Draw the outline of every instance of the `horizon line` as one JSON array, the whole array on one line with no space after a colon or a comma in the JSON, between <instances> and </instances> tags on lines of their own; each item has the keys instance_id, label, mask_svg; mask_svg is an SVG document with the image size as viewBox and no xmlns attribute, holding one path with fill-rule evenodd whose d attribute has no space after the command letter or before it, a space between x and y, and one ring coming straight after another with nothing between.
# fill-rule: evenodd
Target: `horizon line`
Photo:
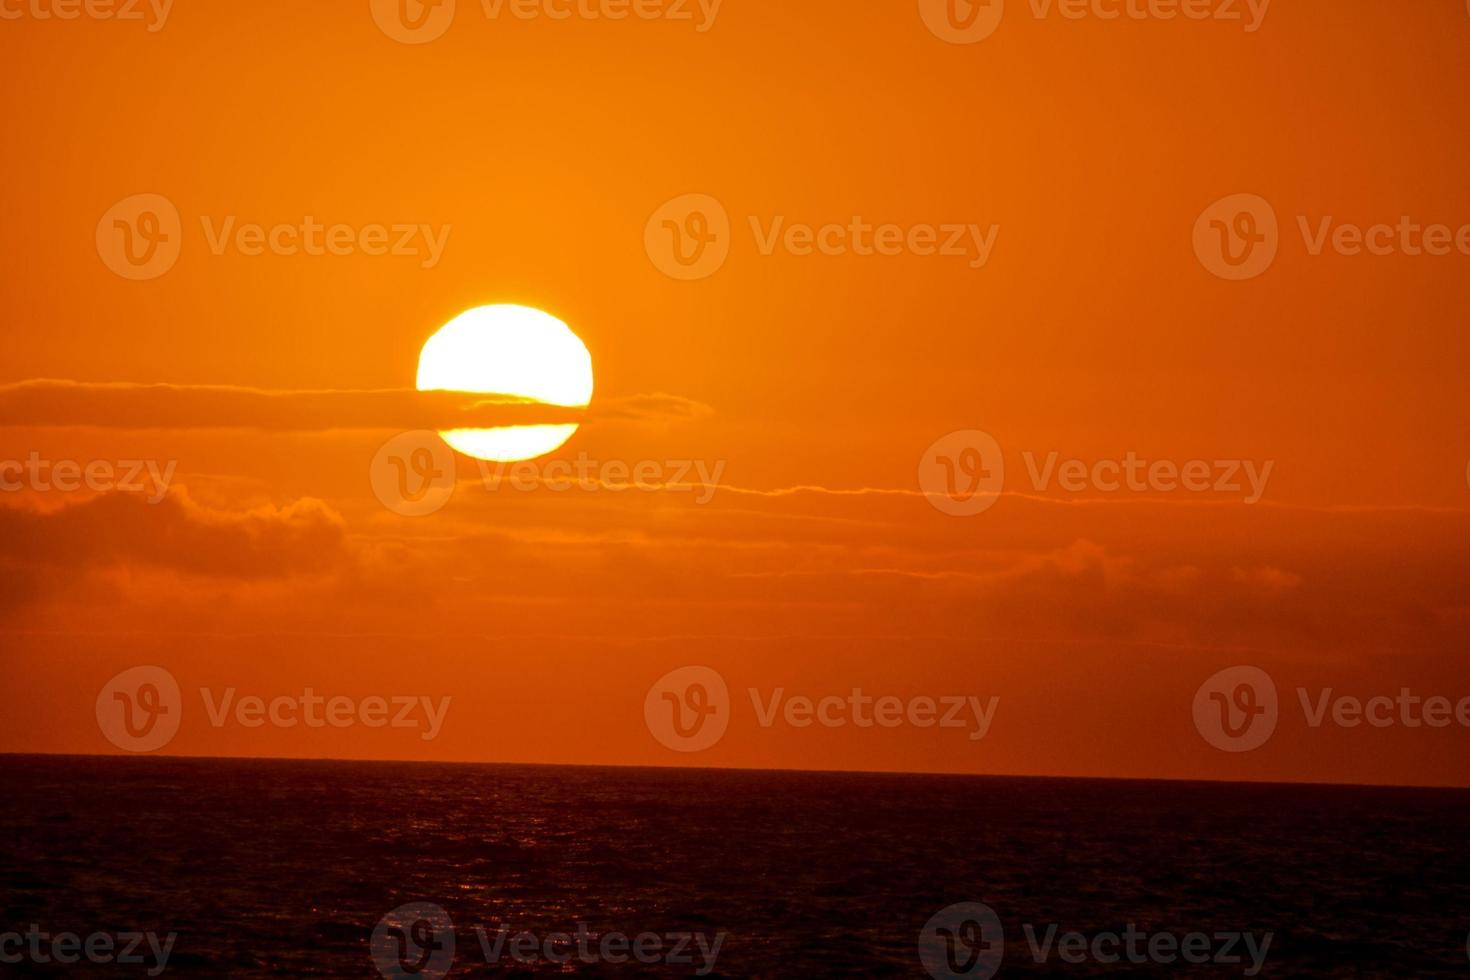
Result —
<instances>
[{"instance_id":1,"label":"horizon line","mask_svg":"<svg viewBox=\"0 0 1470 980\"><path fill-rule=\"evenodd\" d=\"M1154 776L1083 776L1048 774L978 773L915 770L805 769L796 767L692 766L617 763L573 763L320 757L197 755L142 753L27 752L0 750L0 758L36 758L149 760L153 759L210 762L277 762L363 764L373 763L398 765L642 770L688 772L775 773L793 774L940 777L981 780L1029 780L1241 786L1450 791L1470 793L1470 785L1322 782L1290 780L1240 780Z\"/></svg>"}]
</instances>

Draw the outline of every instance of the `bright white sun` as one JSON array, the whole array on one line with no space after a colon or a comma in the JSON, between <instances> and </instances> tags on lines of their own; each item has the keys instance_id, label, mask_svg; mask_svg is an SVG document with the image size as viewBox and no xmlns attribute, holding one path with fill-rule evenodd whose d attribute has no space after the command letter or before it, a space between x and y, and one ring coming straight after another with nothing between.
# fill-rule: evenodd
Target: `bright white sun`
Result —
<instances>
[{"instance_id":1,"label":"bright white sun","mask_svg":"<svg viewBox=\"0 0 1470 980\"><path fill-rule=\"evenodd\" d=\"M420 356L416 387L421 391L440 390L501 394L533 399L553 406L586 407L593 393L591 358L586 347L564 322L537 309L515 305L494 305L471 309L448 322L425 343ZM510 462L535 458L555 451L577 431L576 423L448 430L439 434L456 451L483 460Z\"/></svg>"}]
</instances>

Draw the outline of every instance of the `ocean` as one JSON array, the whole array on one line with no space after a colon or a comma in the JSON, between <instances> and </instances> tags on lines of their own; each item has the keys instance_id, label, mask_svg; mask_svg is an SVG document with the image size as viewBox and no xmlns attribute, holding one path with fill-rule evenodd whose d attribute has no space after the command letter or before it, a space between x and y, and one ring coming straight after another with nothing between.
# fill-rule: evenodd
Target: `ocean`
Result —
<instances>
[{"instance_id":1,"label":"ocean","mask_svg":"<svg viewBox=\"0 0 1470 980\"><path fill-rule=\"evenodd\" d=\"M1470 972L1470 860L1466 854L1470 791L872 774L113 757L0 756L6 803L0 810L0 972L13 975L307 977L528 975L778 977L851 976L1463 976Z\"/></svg>"}]
</instances>

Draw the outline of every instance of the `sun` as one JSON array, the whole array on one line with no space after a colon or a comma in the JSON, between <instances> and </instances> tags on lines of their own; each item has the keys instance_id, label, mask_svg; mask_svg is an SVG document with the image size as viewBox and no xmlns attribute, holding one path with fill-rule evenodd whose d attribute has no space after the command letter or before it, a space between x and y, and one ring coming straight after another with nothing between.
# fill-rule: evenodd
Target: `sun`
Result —
<instances>
[{"instance_id":1,"label":"sun","mask_svg":"<svg viewBox=\"0 0 1470 980\"><path fill-rule=\"evenodd\" d=\"M585 345L564 322L542 311L520 305L491 305L468 310L441 327L421 348L416 386L420 391L441 390L513 395L556 406L585 407L590 403L593 390L591 356ZM481 460L511 462L535 458L556 451L578 430L576 423L442 431L439 435L456 451Z\"/></svg>"}]
</instances>

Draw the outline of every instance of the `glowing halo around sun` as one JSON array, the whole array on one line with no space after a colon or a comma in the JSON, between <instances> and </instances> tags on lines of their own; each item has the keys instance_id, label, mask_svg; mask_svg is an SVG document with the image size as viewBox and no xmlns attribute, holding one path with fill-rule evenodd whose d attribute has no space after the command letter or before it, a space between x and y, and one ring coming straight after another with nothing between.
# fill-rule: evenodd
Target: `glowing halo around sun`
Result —
<instances>
[{"instance_id":1,"label":"glowing halo around sun","mask_svg":"<svg viewBox=\"0 0 1470 980\"><path fill-rule=\"evenodd\" d=\"M441 327L421 348L416 387L422 391L441 390L512 395L555 406L586 407L594 391L591 358L586 346L564 322L542 311L520 305L491 305L468 310ZM577 423L448 430L438 433L453 449L465 455L488 461L510 462L531 459L556 451L578 430Z\"/></svg>"}]
</instances>

